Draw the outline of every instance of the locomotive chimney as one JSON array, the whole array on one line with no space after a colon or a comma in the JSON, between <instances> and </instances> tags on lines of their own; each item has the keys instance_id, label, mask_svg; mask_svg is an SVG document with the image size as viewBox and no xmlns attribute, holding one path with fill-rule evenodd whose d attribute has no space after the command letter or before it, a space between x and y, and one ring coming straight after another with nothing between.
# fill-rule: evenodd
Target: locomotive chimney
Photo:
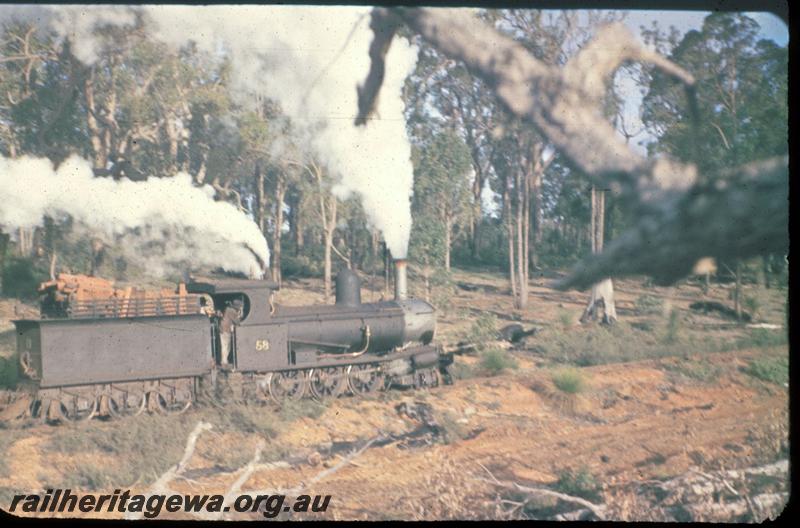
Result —
<instances>
[{"instance_id":1,"label":"locomotive chimney","mask_svg":"<svg viewBox=\"0 0 800 528\"><path fill-rule=\"evenodd\" d=\"M407 259L395 259L395 300L399 301L407 299Z\"/></svg>"}]
</instances>

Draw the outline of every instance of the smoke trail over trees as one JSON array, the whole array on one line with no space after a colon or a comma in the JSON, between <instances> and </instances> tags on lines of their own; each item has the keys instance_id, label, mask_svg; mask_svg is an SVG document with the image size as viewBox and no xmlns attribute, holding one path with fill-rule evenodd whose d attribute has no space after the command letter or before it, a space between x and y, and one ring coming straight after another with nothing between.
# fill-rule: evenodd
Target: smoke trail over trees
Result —
<instances>
[{"instance_id":1,"label":"smoke trail over trees","mask_svg":"<svg viewBox=\"0 0 800 528\"><path fill-rule=\"evenodd\" d=\"M69 215L80 228L108 242L120 242L127 257L144 263L152 273L160 275L183 270L189 263L193 266L219 266L227 270L241 272L251 276L260 276L263 265L269 258L267 243L255 223L230 203L213 200L214 191L210 186L196 187L188 174L180 173L171 178L151 178L145 181L118 180L95 177L89 162L74 155L55 169L47 159L23 157L13 160L0 157L0 225L13 228L26 228L41 225L45 214L55 218Z\"/></svg>"},{"instance_id":2,"label":"smoke trail over trees","mask_svg":"<svg viewBox=\"0 0 800 528\"><path fill-rule=\"evenodd\" d=\"M401 94L405 79L415 66L417 50L404 39L397 39L390 50L383 97L378 106L377 117L366 126L357 128L352 125L357 106L356 86L369 69L368 49L372 36L369 26L368 9L346 7L328 8L285 6L152 6L137 8L96 7L52 7L52 28L72 43L77 57L88 64L94 61L99 37L94 30L105 25L132 25L140 15L155 39L177 48L193 42L198 49L215 56L224 55L232 61L232 88L244 104L254 94L260 94L278 102L297 130L302 143L309 148L338 180L333 192L341 198L358 192L371 223L382 232L387 245L396 257L405 256L411 227L410 204L413 176Z\"/></svg>"}]
</instances>

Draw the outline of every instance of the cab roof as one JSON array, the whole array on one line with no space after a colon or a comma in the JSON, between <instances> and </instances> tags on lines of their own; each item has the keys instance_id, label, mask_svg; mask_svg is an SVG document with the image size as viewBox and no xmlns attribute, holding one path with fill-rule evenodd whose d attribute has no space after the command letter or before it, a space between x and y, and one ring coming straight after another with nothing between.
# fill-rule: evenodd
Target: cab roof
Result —
<instances>
[{"instance_id":1,"label":"cab roof","mask_svg":"<svg viewBox=\"0 0 800 528\"><path fill-rule=\"evenodd\" d=\"M273 281L224 278L226 279L193 281L186 284L187 293L227 294L243 292L255 290L279 290L278 284Z\"/></svg>"}]
</instances>

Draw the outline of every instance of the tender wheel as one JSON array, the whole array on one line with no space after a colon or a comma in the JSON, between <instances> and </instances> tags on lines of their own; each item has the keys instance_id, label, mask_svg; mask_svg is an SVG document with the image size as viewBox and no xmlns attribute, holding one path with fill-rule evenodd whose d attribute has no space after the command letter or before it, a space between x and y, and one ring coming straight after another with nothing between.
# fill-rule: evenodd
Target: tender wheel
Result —
<instances>
[{"instance_id":1,"label":"tender wheel","mask_svg":"<svg viewBox=\"0 0 800 528\"><path fill-rule=\"evenodd\" d=\"M168 388L161 391L154 391L150 393L148 398L153 400L152 406L159 412L165 414L180 414L184 412L190 407L192 403L191 399L179 399L177 398L174 390Z\"/></svg>"},{"instance_id":2,"label":"tender wheel","mask_svg":"<svg viewBox=\"0 0 800 528\"><path fill-rule=\"evenodd\" d=\"M96 399L92 397L88 397L75 394L77 395L66 395L60 398L61 409L61 413L68 421L75 422L79 422L88 421L96 415L98 408L98 403Z\"/></svg>"},{"instance_id":3,"label":"tender wheel","mask_svg":"<svg viewBox=\"0 0 800 528\"><path fill-rule=\"evenodd\" d=\"M350 392L355 395L367 394L381 390L385 387L386 378L377 365L372 365L362 364L360 365L351 365L348 369L348 374L347 379Z\"/></svg>"},{"instance_id":4,"label":"tender wheel","mask_svg":"<svg viewBox=\"0 0 800 528\"><path fill-rule=\"evenodd\" d=\"M131 391L125 391L106 396L107 400L106 405L109 415L115 418L119 417L136 416L140 415L146 408L147 399L145 394Z\"/></svg>"},{"instance_id":5,"label":"tender wheel","mask_svg":"<svg viewBox=\"0 0 800 528\"><path fill-rule=\"evenodd\" d=\"M268 388L270 396L277 402L280 403L286 400L298 400L303 397L306 389L306 376L302 371L296 370L291 371L279 372L273 373L270 378Z\"/></svg>"},{"instance_id":6,"label":"tender wheel","mask_svg":"<svg viewBox=\"0 0 800 528\"><path fill-rule=\"evenodd\" d=\"M38 399L34 399L31 403L29 409L29 414L31 418L46 421L49 402Z\"/></svg>"},{"instance_id":7,"label":"tender wheel","mask_svg":"<svg viewBox=\"0 0 800 528\"><path fill-rule=\"evenodd\" d=\"M332 367L316 368L311 371L309 375L309 382L311 393L316 399L320 400L338 397L342 393L346 386L347 380L346 370L344 368Z\"/></svg>"}]
</instances>

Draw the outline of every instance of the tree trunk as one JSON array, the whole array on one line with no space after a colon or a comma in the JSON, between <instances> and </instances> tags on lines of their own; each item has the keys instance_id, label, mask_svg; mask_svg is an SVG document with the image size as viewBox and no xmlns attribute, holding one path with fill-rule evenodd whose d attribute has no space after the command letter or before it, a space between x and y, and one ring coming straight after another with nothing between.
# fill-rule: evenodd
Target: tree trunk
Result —
<instances>
[{"instance_id":1,"label":"tree trunk","mask_svg":"<svg viewBox=\"0 0 800 528\"><path fill-rule=\"evenodd\" d=\"M379 232L376 230L371 230L371 244L372 268L373 272L378 261L379 245L380 247L379 236Z\"/></svg>"},{"instance_id":2,"label":"tree trunk","mask_svg":"<svg viewBox=\"0 0 800 528\"><path fill-rule=\"evenodd\" d=\"M179 140L175 117L170 111L164 119L164 129L167 140L168 170L170 174L171 174L177 171L178 163L178 150Z\"/></svg>"},{"instance_id":3,"label":"tree trunk","mask_svg":"<svg viewBox=\"0 0 800 528\"><path fill-rule=\"evenodd\" d=\"M295 256L299 255L299 252L305 247L304 240L304 224L301 207L300 206L300 202L298 199L295 215L295 231L294 235L295 247Z\"/></svg>"},{"instance_id":4,"label":"tree trunk","mask_svg":"<svg viewBox=\"0 0 800 528\"><path fill-rule=\"evenodd\" d=\"M515 304L516 309L525 309L527 305L527 279L526 281L527 259L526 249L527 242L525 238L527 219L525 215L526 208L524 204L525 200L524 191L518 187L517 191L518 195L516 216L516 246L517 254L518 294ZM525 178L519 178L517 183L521 187L525 185L522 181Z\"/></svg>"},{"instance_id":5,"label":"tree trunk","mask_svg":"<svg viewBox=\"0 0 800 528\"><path fill-rule=\"evenodd\" d=\"M470 231L471 242L470 244L472 260L478 260L480 252L480 237L482 212L481 191L483 179L479 177L477 170L473 187L473 212L471 220Z\"/></svg>"},{"instance_id":6,"label":"tree trunk","mask_svg":"<svg viewBox=\"0 0 800 528\"><path fill-rule=\"evenodd\" d=\"M5 259L6 253L10 239L10 235L4 232L0 231L0 291L2 291L2 276L5 264Z\"/></svg>"},{"instance_id":7,"label":"tree trunk","mask_svg":"<svg viewBox=\"0 0 800 528\"><path fill-rule=\"evenodd\" d=\"M509 267L509 278L512 297L515 303L517 298L516 267L515 262L513 217L509 191L507 183L504 183L503 206L503 215L505 219L507 232Z\"/></svg>"},{"instance_id":8,"label":"tree trunk","mask_svg":"<svg viewBox=\"0 0 800 528\"><path fill-rule=\"evenodd\" d=\"M325 236L324 255L324 289L325 301L327 304L330 300L332 287L331 280L331 257L332 233L326 232Z\"/></svg>"},{"instance_id":9,"label":"tree trunk","mask_svg":"<svg viewBox=\"0 0 800 528\"><path fill-rule=\"evenodd\" d=\"M337 199L331 194L329 203L330 217L325 221L324 246L324 279L325 299L326 303L330 301L332 290L332 266L331 257L333 241L333 237L336 225L337 211Z\"/></svg>"},{"instance_id":10,"label":"tree trunk","mask_svg":"<svg viewBox=\"0 0 800 528\"><path fill-rule=\"evenodd\" d=\"M530 267L534 270L539 267L539 259L540 245L542 241L542 224L541 195L541 186L539 177L535 177L530 190L531 194L530 207L531 211L530 218L530 223L532 227L531 232L531 239L533 249L530 254Z\"/></svg>"},{"instance_id":11,"label":"tree trunk","mask_svg":"<svg viewBox=\"0 0 800 528\"><path fill-rule=\"evenodd\" d=\"M280 285L282 281L281 264L281 255L282 251L281 238L281 234L284 216L283 203L286 191L286 185L283 175L279 175L276 184L276 188L275 205L276 209L275 218L275 226L273 235L272 252L272 280Z\"/></svg>"},{"instance_id":12,"label":"tree trunk","mask_svg":"<svg viewBox=\"0 0 800 528\"><path fill-rule=\"evenodd\" d=\"M390 279L391 275L389 253L388 248L384 241L383 250L384 279L384 298L388 298L391 286Z\"/></svg>"},{"instance_id":13,"label":"tree trunk","mask_svg":"<svg viewBox=\"0 0 800 528\"><path fill-rule=\"evenodd\" d=\"M734 272L735 276L734 299L734 307L737 319L737 320L741 320L741 272L740 261L737 259Z\"/></svg>"},{"instance_id":14,"label":"tree trunk","mask_svg":"<svg viewBox=\"0 0 800 528\"><path fill-rule=\"evenodd\" d=\"M26 256L25 249L25 230L21 226L18 230L18 234L17 251L19 256L22 257Z\"/></svg>"},{"instance_id":15,"label":"tree trunk","mask_svg":"<svg viewBox=\"0 0 800 528\"><path fill-rule=\"evenodd\" d=\"M448 215L444 222L445 226L445 245L444 266L446 271L449 272L451 269L451 240L452 218Z\"/></svg>"},{"instance_id":16,"label":"tree trunk","mask_svg":"<svg viewBox=\"0 0 800 528\"><path fill-rule=\"evenodd\" d=\"M93 151L93 160L94 168L99 169L105 169L108 162L108 152L107 145L103 140L103 133L96 118L97 109L94 97L94 72L92 71L86 77L84 81L84 95L87 108L87 126Z\"/></svg>"},{"instance_id":17,"label":"tree trunk","mask_svg":"<svg viewBox=\"0 0 800 528\"><path fill-rule=\"evenodd\" d=\"M606 324L613 324L617 318L614 299L613 282L609 279L605 279L592 286L590 299L581 318L581 323L590 320L597 320L602 307L602 322ZM591 190L590 241L592 253L597 254L602 252L604 244L605 202L605 191L592 185Z\"/></svg>"},{"instance_id":18,"label":"tree trunk","mask_svg":"<svg viewBox=\"0 0 800 528\"><path fill-rule=\"evenodd\" d=\"M91 243L90 276L95 276L99 273L99 269L103 261L105 254L103 241L94 238Z\"/></svg>"},{"instance_id":19,"label":"tree trunk","mask_svg":"<svg viewBox=\"0 0 800 528\"><path fill-rule=\"evenodd\" d=\"M50 259L49 272L50 280L55 280L56 276L55 272L57 259L57 254L54 248L50 254Z\"/></svg>"},{"instance_id":20,"label":"tree trunk","mask_svg":"<svg viewBox=\"0 0 800 528\"><path fill-rule=\"evenodd\" d=\"M266 235L266 199L264 187L263 175L261 169L260 163L256 162L254 170L254 185L256 197L256 222L262 233Z\"/></svg>"}]
</instances>

